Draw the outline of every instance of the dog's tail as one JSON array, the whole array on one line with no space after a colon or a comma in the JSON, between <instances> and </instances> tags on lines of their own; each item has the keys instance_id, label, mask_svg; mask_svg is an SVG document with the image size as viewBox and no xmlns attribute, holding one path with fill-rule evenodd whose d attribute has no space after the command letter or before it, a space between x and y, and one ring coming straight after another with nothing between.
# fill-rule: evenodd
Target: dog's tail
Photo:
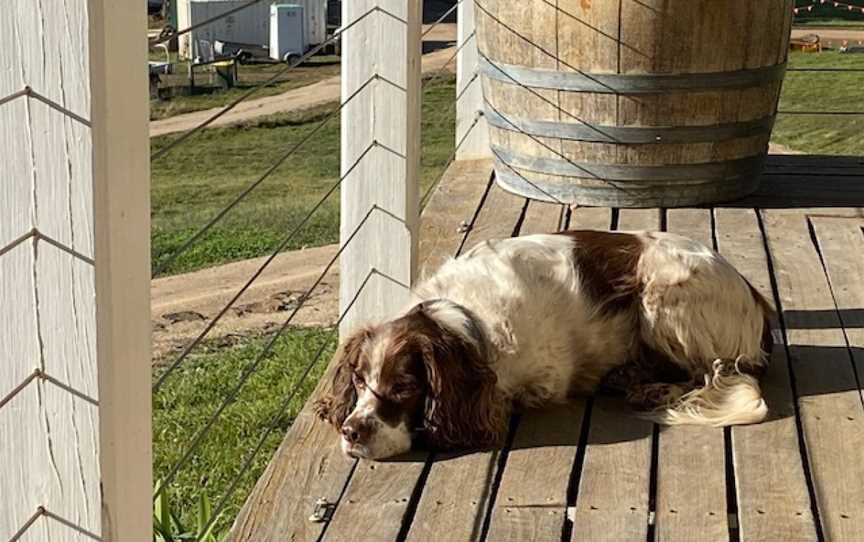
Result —
<instances>
[{"instance_id":1,"label":"dog's tail","mask_svg":"<svg viewBox=\"0 0 864 542\"><path fill-rule=\"evenodd\" d=\"M703 425L716 427L757 423L765 419L768 409L762 395L757 377L742 371L741 361L718 360L713 363L713 374L705 376L705 385L683 395L669 404L647 413L646 417L658 423L668 425Z\"/></svg>"},{"instance_id":2,"label":"dog's tail","mask_svg":"<svg viewBox=\"0 0 864 542\"><path fill-rule=\"evenodd\" d=\"M773 345L771 325L775 310L769 301L756 290L749 282L745 280L754 300L761 310L763 319L760 354L756 360L747 360L742 357L735 360L715 360L712 367L712 374L705 376L705 383L666 405L649 413L648 417L658 423L669 425L704 425L716 427L757 423L763 421L769 412L761 391L759 380L766 370Z\"/></svg>"}]
</instances>

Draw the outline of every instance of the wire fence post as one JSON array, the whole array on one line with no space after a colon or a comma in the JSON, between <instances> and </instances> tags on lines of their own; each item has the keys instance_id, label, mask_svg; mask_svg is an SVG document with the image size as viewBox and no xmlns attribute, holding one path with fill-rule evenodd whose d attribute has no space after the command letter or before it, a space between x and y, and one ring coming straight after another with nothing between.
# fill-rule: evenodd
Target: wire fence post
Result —
<instances>
[{"instance_id":1,"label":"wire fence post","mask_svg":"<svg viewBox=\"0 0 864 542\"><path fill-rule=\"evenodd\" d=\"M360 87L366 86L343 110L341 120L341 169L345 177L341 190L341 241L344 245L362 221L366 222L340 257L340 310L344 311L351 300L357 297L353 309L339 325L342 336L362 322L392 315L408 302L410 286L415 275L419 204L421 48L421 2L407 0L396 2L385 0L353 0L342 4L342 25L348 25L371 9L377 10L344 33L342 47L342 99L353 96ZM374 274L359 293L370 272ZM373 149L360 158L371 144Z\"/></svg>"},{"instance_id":2,"label":"wire fence post","mask_svg":"<svg viewBox=\"0 0 864 542\"><path fill-rule=\"evenodd\" d=\"M463 0L458 6L458 44L456 92L459 97L456 106L456 142L461 146L457 149L456 160L492 158L492 154L490 149L487 123L484 118L477 119L478 113L482 112L483 106L481 79L477 74L479 67L479 59L476 36L475 4L473 0Z\"/></svg>"},{"instance_id":3,"label":"wire fence post","mask_svg":"<svg viewBox=\"0 0 864 542\"><path fill-rule=\"evenodd\" d=\"M136 0L88 0L91 22L90 49L93 137L93 222L95 250L96 356L99 390L99 449L102 532L102 541L152 541L151 333L150 308L150 204L149 107L145 49L140 41L147 24L144 11Z\"/></svg>"},{"instance_id":4,"label":"wire fence post","mask_svg":"<svg viewBox=\"0 0 864 542\"><path fill-rule=\"evenodd\" d=\"M144 542L152 541L150 396L149 217L149 163L147 54L142 41L147 22L141 0L76 0L6 8L0 21L0 162L3 173L0 189L0 433L0 540L88 540Z\"/></svg>"}]
</instances>

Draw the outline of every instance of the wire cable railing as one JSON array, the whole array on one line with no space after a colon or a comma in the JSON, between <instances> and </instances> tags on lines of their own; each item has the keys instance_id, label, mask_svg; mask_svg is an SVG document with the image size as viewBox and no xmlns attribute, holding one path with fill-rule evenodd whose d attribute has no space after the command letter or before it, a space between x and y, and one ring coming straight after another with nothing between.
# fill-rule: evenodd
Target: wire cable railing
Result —
<instances>
[{"instance_id":1,"label":"wire cable railing","mask_svg":"<svg viewBox=\"0 0 864 542\"><path fill-rule=\"evenodd\" d=\"M372 149L378 146L386 147L374 140L358 157L355 161L337 181L328 188L324 195L282 241L273 249L268 257L228 302L208 323L205 327L182 351L160 376L153 386L153 393L158 392L168 378L185 360L206 337L236 303L299 233L312 217L338 189L344 181L355 169Z\"/></svg>"},{"instance_id":2,"label":"wire cable railing","mask_svg":"<svg viewBox=\"0 0 864 542\"><path fill-rule=\"evenodd\" d=\"M236 196L233 200L209 220L178 248L162 262L158 264L153 274L157 276L165 271L175 262L177 258L195 245L201 238L269 177L289 158L297 152L335 117L364 90L373 82L377 80L383 80L396 87L395 84L375 73L349 96L334 110L328 113L313 129L281 156L261 175Z\"/></svg>"},{"instance_id":3,"label":"wire cable railing","mask_svg":"<svg viewBox=\"0 0 864 542\"><path fill-rule=\"evenodd\" d=\"M340 256L355 238L374 212L382 212L400 220L384 209L374 205L343 243L312 284L301 296L291 313L268 339L263 348L249 364L244 367L238 379L219 404L188 442L181 456L162 477L155 493L156 497L172 485L178 474L190 461L227 408L236 401L245 384L257 370L299 312L306 304ZM270 254L267 258L207 325L183 350L179 356L165 369L153 385L154 393L158 392L170 376L187 359L231 308L255 282L280 253L309 221L311 217L339 188L344 181L373 149L380 148L401 157L399 153L377 141L373 141L329 189L315 205ZM164 271L184 252L197 243L203 236L278 168L373 81L385 79L377 74L355 91L299 142L295 144L260 176L211 219L166 260L160 263L159 270ZM303 371L255 446L245 459L237 475L230 483L227 490L217 505L213 520L226 505L262 449L266 440L284 417L288 407L296 396L307 378L326 350L326 341L316 353L311 362ZM373 269L363 281L354 297L337 321L337 325L342 322L373 275L381 273ZM481 118L480 113L455 147L444 169L452 162L462 145ZM457 93L448 109L462 98L464 91ZM426 196L435 188L433 184ZM430 85L425 85L422 90L428 89Z\"/></svg>"},{"instance_id":4,"label":"wire cable railing","mask_svg":"<svg viewBox=\"0 0 864 542\"><path fill-rule=\"evenodd\" d=\"M464 0L458 0L455 4L448 9L441 15L432 23L431 23L427 29L422 32L421 36L421 40L429 34L453 13L462 4Z\"/></svg>"},{"instance_id":5,"label":"wire cable railing","mask_svg":"<svg viewBox=\"0 0 864 542\"><path fill-rule=\"evenodd\" d=\"M162 44L193 31L210 25L221 20L262 2L266 0L249 0L248 2L227 10L223 12L199 22L179 30L169 32L165 35L150 41L151 46Z\"/></svg>"},{"instance_id":6,"label":"wire cable railing","mask_svg":"<svg viewBox=\"0 0 864 542\"><path fill-rule=\"evenodd\" d=\"M151 160L156 160L163 157L176 147L226 114L248 99L267 87L275 83L282 76L292 70L328 45L339 39L346 32L374 13L379 12L404 22L402 19L378 6L371 8L347 25L341 28L325 41L309 50L292 63L287 64L284 68L279 70L266 80L252 87L248 90L202 122L182 134L173 140L167 145L151 155Z\"/></svg>"},{"instance_id":7,"label":"wire cable railing","mask_svg":"<svg viewBox=\"0 0 864 542\"><path fill-rule=\"evenodd\" d=\"M397 220L403 220L377 205L372 205L365 215L326 265L313 283L303 294L290 314L267 342L260 352L251 363L246 366L234 386L230 389L225 398L207 420L201 429L190 439L190 443L182 455L163 478L154 494L154 499L163 492L174 480L179 471L190 459L226 408L234 402L245 384L262 362L273 349L277 341L288 328L291 323L329 272L339 257L350 244L365 225L374 212L381 212Z\"/></svg>"},{"instance_id":8,"label":"wire cable railing","mask_svg":"<svg viewBox=\"0 0 864 542\"><path fill-rule=\"evenodd\" d=\"M206 27L218 21L265 1L266 0L249 0L248 2L227 10L197 23L192 24L185 28L168 32L161 36L150 41L150 45L153 46L164 44L176 38L201 28ZM464 0L458 0L454 5L447 10L422 33L422 37L425 37L455 11Z\"/></svg>"},{"instance_id":9,"label":"wire cable railing","mask_svg":"<svg viewBox=\"0 0 864 542\"><path fill-rule=\"evenodd\" d=\"M449 67L463 49L474 40L475 33L471 33L462 44L457 47L445 63L439 68L428 78L423 82L422 87L425 88L434 84L450 72Z\"/></svg>"},{"instance_id":10,"label":"wire cable railing","mask_svg":"<svg viewBox=\"0 0 864 542\"><path fill-rule=\"evenodd\" d=\"M153 274L157 276L165 272L176 259L195 245L198 241L256 188L275 172L283 163L300 149L350 102L371 83L376 80L384 80L398 88L402 88L376 73L343 101L337 109L331 112L309 133L283 155L258 178L247 187L189 238L185 241L163 261L157 264ZM256 92L272 83L280 76L316 52L314 48L298 61L275 74L267 80L252 88L204 121L183 134L164 147L153 153L151 160L156 160L164 156L189 138L250 97ZM373 13L378 11L388 14L398 20L402 20L377 6L365 12L334 35L334 39ZM463 43L433 78L441 75L466 43ZM446 15L441 17L437 23L444 19Z\"/></svg>"},{"instance_id":11,"label":"wire cable railing","mask_svg":"<svg viewBox=\"0 0 864 542\"><path fill-rule=\"evenodd\" d=\"M785 109L778 109L777 115L796 116L836 116L847 117L864 116L864 111L860 110L807 110ZM847 73L854 74L864 73L864 68L828 66L824 67L790 67L786 69L787 72L798 73L829 74Z\"/></svg>"},{"instance_id":12,"label":"wire cable railing","mask_svg":"<svg viewBox=\"0 0 864 542\"><path fill-rule=\"evenodd\" d=\"M425 208L429 203L431 196L434 191L440 184L449 168L455 160L459 151L472 133L483 117L482 112L477 112L472 122L461 137L450 154L442 167L440 172L424 193L420 200L420 212L422 213Z\"/></svg>"},{"instance_id":13,"label":"wire cable railing","mask_svg":"<svg viewBox=\"0 0 864 542\"><path fill-rule=\"evenodd\" d=\"M248 454L225 493L216 505L209 521L201 531L206 532L217 519L237 489L240 483L251 467L255 459L260 453L269 437L282 422L292 402L306 379L318 363L326 350L331 344L333 340L325 340L311 360L304 369L292 389L282 402L263 433L262 433L252 451ZM370 278L381 273L373 268L361 283L357 291L334 324L337 329L349 313L364 290Z\"/></svg>"},{"instance_id":14,"label":"wire cable railing","mask_svg":"<svg viewBox=\"0 0 864 542\"><path fill-rule=\"evenodd\" d=\"M153 386L154 393L158 392L168 378L187 358L271 264L275 259L296 237L311 218L338 189L344 181L354 170L368 153L377 147L400 157L401 154L376 140L367 146L338 180L327 190L323 196L280 243L275 248L245 284L236 292L225 306L211 319L205 327L181 352L156 381ZM305 143L373 81L377 79L387 80L375 75L362 85L336 110L332 112L324 119L300 142L296 144L260 177L250 185L191 237L165 261L160 264L155 274L163 272L182 254L193 246L214 226L223 218ZM444 171L452 162L468 135L467 131L465 136L460 140L448 159ZM462 92L453 100L454 105L461 98ZM479 115L471 126L471 130L479 121ZM424 199L431 193L431 186Z\"/></svg>"}]
</instances>

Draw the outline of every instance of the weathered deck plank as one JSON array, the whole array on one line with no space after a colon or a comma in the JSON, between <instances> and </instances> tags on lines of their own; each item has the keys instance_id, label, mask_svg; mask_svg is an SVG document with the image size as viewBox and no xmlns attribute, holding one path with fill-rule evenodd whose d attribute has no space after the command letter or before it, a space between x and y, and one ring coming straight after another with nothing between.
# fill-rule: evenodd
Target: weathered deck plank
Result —
<instances>
[{"instance_id":1,"label":"weathered deck plank","mask_svg":"<svg viewBox=\"0 0 864 542\"><path fill-rule=\"evenodd\" d=\"M716 541L728 540L724 438L723 428L688 426L661 427L659 433L656 508L656 534L658 540L693 540L700 539ZM692 238L709 247L713 245L711 209L669 209L667 213L667 231ZM698 483L694 483L694 473L698 473Z\"/></svg>"},{"instance_id":2,"label":"weathered deck plank","mask_svg":"<svg viewBox=\"0 0 864 542\"><path fill-rule=\"evenodd\" d=\"M288 540L305 541L314 541L319 539L327 524L308 521L318 498L323 498L329 503L337 503L344 487L354 468L354 462L347 460L341 451L332 428L326 426L318 420L312 409L310 400L297 416L283 441L239 514L227 539L232 542L247 541L264 542ZM321 379L311 397L318 397L322 393L327 376Z\"/></svg>"},{"instance_id":3,"label":"weathered deck plank","mask_svg":"<svg viewBox=\"0 0 864 542\"><path fill-rule=\"evenodd\" d=\"M861 387L864 376L864 219L851 219L820 217L813 217L812 221L824 261L832 291L847 341L850 347L860 390L864 393Z\"/></svg>"},{"instance_id":4,"label":"weathered deck plank","mask_svg":"<svg viewBox=\"0 0 864 542\"><path fill-rule=\"evenodd\" d=\"M526 235L557 232L563 227L562 221L564 208L560 205L535 201L530 201L526 210L519 234Z\"/></svg>"},{"instance_id":5,"label":"weathered deck plank","mask_svg":"<svg viewBox=\"0 0 864 542\"><path fill-rule=\"evenodd\" d=\"M592 207L573 207L571 210L571 216L568 225L569 230L587 229L602 230L609 230L612 223L612 212L610 208Z\"/></svg>"},{"instance_id":6,"label":"weathered deck plank","mask_svg":"<svg viewBox=\"0 0 864 542\"><path fill-rule=\"evenodd\" d=\"M799 412L822 529L825 537L830 540L858 540L864 530L864 463L860 461L860 452L864 447L864 412L848 350L825 273L816 250L811 240L806 217L802 214L780 211L763 211L766 234L775 270L790 357L797 390Z\"/></svg>"},{"instance_id":7,"label":"weathered deck plank","mask_svg":"<svg viewBox=\"0 0 864 542\"><path fill-rule=\"evenodd\" d=\"M761 424L733 427L731 432L740 536L745 541L770 541L774 540L805 541L817 540L816 529L799 446L799 438L795 417L794 398L791 385L787 357L778 320L773 320L775 343L771 353L769 368L761 383L763 394L769 406L769 418ZM751 209L715 209L715 216L718 250L765 298L774 301L763 238L755 211Z\"/></svg>"},{"instance_id":8,"label":"weathered deck plank","mask_svg":"<svg viewBox=\"0 0 864 542\"><path fill-rule=\"evenodd\" d=\"M522 415L506 462L491 518L488 540L517 542L561 540L567 513L567 494L570 478L577 452L585 406L585 402L580 400L567 405L535 412L530 410Z\"/></svg>"},{"instance_id":9,"label":"weathered deck plank","mask_svg":"<svg viewBox=\"0 0 864 542\"><path fill-rule=\"evenodd\" d=\"M576 455L585 406L585 401L577 401L571 404L543 411L529 411L522 414L505 464L491 517L487 539L498 541L543 541L560 539L565 525L569 482ZM531 201L528 206L519 233L523 235L553 232L561 228L562 206Z\"/></svg>"},{"instance_id":10,"label":"weathered deck plank","mask_svg":"<svg viewBox=\"0 0 864 542\"><path fill-rule=\"evenodd\" d=\"M634 417L628 406L620 399L600 396L593 401L587 445L579 484L571 541L632 540L646 540L648 532L649 495L651 459L652 423ZM611 211L603 208L580 208L573 211L570 221L570 229L608 229L611 224ZM657 209L620 211L618 227L623 230L658 229L660 225L660 215Z\"/></svg>"},{"instance_id":11,"label":"weathered deck plank","mask_svg":"<svg viewBox=\"0 0 864 542\"><path fill-rule=\"evenodd\" d=\"M464 454L444 454L435 456L418 503L416 511L407 538L408 542L434 541L441 540L443 526L447 527L447 541L472 541L480 539L487 510L495 496L491 491L497 474L500 451L491 450ZM493 184L463 245L465 250L488 239L509 237L516 233L519 221L522 216L526 201L510 194Z\"/></svg>"},{"instance_id":12,"label":"weathered deck plank","mask_svg":"<svg viewBox=\"0 0 864 542\"><path fill-rule=\"evenodd\" d=\"M492 167L492 160L455 161L447 170L439 185L432 194L421 218L419 240L419 274L420 278L430 275L448 258L456 254L465 239L467 230L474 222L481 202L490 186Z\"/></svg>"},{"instance_id":13,"label":"weathered deck plank","mask_svg":"<svg viewBox=\"0 0 864 542\"><path fill-rule=\"evenodd\" d=\"M323 540L338 542L355 542L359 540L374 540L387 541L396 540L399 533L415 487L420 479L428 453L420 451L408 454L396 460L379 462L363 460L358 461L356 469L324 535Z\"/></svg>"}]
</instances>

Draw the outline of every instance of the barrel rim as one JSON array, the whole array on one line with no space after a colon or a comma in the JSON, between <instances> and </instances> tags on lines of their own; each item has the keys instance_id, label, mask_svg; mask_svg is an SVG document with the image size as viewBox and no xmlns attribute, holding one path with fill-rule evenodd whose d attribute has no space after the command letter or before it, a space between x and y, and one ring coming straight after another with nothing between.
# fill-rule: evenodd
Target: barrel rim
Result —
<instances>
[{"instance_id":1,"label":"barrel rim","mask_svg":"<svg viewBox=\"0 0 864 542\"><path fill-rule=\"evenodd\" d=\"M572 123L543 120L532 120L521 118L506 118L484 97L485 112L484 116L491 127L532 136L595 143L626 144L658 144L671 143L680 144L717 142L759 135L771 134L776 114L745 121L739 121L709 125L667 126L623 126L582 123Z\"/></svg>"},{"instance_id":2,"label":"barrel rim","mask_svg":"<svg viewBox=\"0 0 864 542\"><path fill-rule=\"evenodd\" d=\"M610 181L628 181L645 182L698 180L703 181L720 181L746 174L758 173L762 171L766 157L764 152L739 158L717 161L658 165L597 163L555 158L528 156L494 143L490 145L495 158L508 166L542 174L576 178L595 178Z\"/></svg>"},{"instance_id":3,"label":"barrel rim","mask_svg":"<svg viewBox=\"0 0 864 542\"><path fill-rule=\"evenodd\" d=\"M502 189L519 196L552 203L597 206L626 207L685 207L731 201L750 195L758 189L761 175L744 175L730 179L724 183L709 182L682 186L659 186L648 188L622 188L614 185L589 187L575 185L567 186L548 186L532 182L516 173L500 167L500 163L496 163L495 172L495 181Z\"/></svg>"},{"instance_id":4,"label":"barrel rim","mask_svg":"<svg viewBox=\"0 0 864 542\"><path fill-rule=\"evenodd\" d=\"M635 94L665 94L675 92L686 92L752 88L783 80L787 66L786 62L758 68L716 72L705 72L669 74L620 74L579 71L569 72L516 65L491 60L486 54L481 52L479 56L480 73L485 77L509 84L527 87L575 92L630 95Z\"/></svg>"}]
</instances>

